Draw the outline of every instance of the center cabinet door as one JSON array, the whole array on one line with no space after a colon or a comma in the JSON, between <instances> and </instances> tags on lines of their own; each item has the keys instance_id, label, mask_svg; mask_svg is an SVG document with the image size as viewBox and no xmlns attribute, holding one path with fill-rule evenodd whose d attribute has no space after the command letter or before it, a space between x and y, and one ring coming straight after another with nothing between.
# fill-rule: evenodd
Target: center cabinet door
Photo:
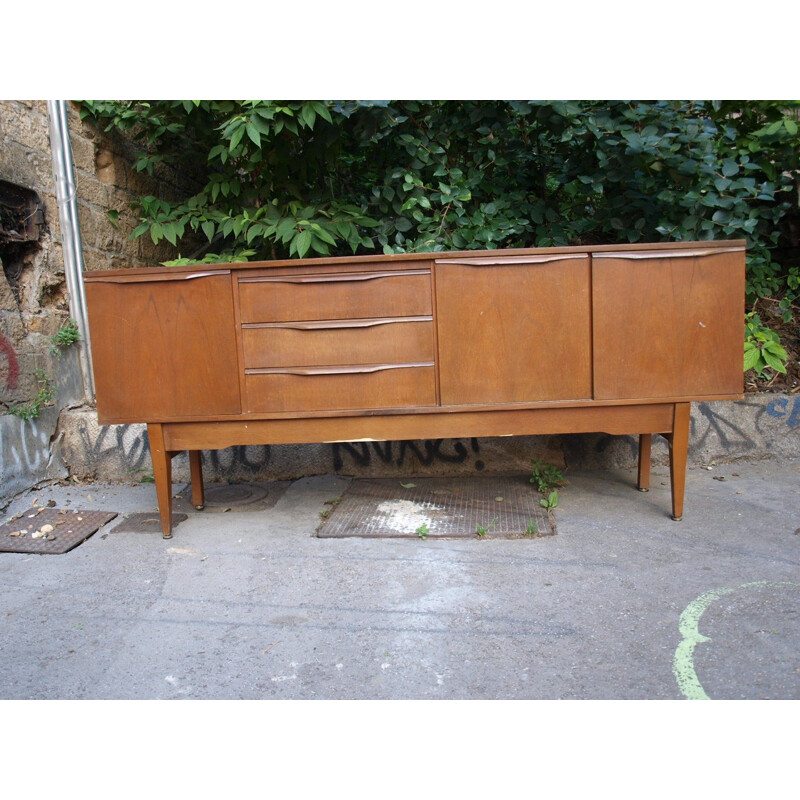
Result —
<instances>
[{"instance_id":1,"label":"center cabinet door","mask_svg":"<svg viewBox=\"0 0 800 800\"><path fill-rule=\"evenodd\" d=\"M523 403L590 398L592 389L591 348L590 260L588 255L477 256L473 258L442 259L435 262L441 405Z\"/></svg>"}]
</instances>

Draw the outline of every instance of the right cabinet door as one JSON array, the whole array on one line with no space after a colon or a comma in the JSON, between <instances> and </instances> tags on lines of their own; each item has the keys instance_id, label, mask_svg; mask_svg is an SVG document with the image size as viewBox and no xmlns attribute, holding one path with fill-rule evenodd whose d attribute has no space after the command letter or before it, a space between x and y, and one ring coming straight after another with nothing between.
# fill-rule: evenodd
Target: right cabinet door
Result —
<instances>
[{"instance_id":1,"label":"right cabinet door","mask_svg":"<svg viewBox=\"0 0 800 800\"><path fill-rule=\"evenodd\" d=\"M592 261L594 395L597 400L649 398L701 398L707 396L741 395L743 387L743 331L745 264L744 249L699 249L694 250L650 251L594 254Z\"/></svg>"},{"instance_id":2,"label":"right cabinet door","mask_svg":"<svg viewBox=\"0 0 800 800\"><path fill-rule=\"evenodd\" d=\"M489 255L436 261L435 283L441 401L442 405L528 403L532 402L591 398L591 332L590 261L587 254L506 257Z\"/></svg>"}]
</instances>

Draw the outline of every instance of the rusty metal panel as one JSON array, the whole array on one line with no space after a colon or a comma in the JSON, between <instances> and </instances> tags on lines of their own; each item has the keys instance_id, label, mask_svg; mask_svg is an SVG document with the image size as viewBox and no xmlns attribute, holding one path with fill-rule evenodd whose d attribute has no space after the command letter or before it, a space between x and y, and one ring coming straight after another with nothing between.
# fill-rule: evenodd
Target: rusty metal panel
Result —
<instances>
[{"instance_id":1,"label":"rusty metal panel","mask_svg":"<svg viewBox=\"0 0 800 800\"><path fill-rule=\"evenodd\" d=\"M77 510L73 509L35 508L14 517L0 527L0 552L51 554L63 554L85 541L99 529L117 516L117 512Z\"/></svg>"}]
</instances>

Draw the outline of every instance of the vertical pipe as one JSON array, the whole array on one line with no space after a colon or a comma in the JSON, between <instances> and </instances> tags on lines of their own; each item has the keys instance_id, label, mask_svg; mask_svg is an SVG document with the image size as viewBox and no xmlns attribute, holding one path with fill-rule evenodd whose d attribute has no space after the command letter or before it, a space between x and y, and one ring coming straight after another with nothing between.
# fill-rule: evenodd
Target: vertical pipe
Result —
<instances>
[{"instance_id":1,"label":"vertical pipe","mask_svg":"<svg viewBox=\"0 0 800 800\"><path fill-rule=\"evenodd\" d=\"M80 335L80 357L85 399L91 402L95 394L85 290L82 274L84 266L76 194L76 186L69 134L66 100L47 100L53 168L58 205L66 280L69 297L71 315L76 322Z\"/></svg>"}]
</instances>

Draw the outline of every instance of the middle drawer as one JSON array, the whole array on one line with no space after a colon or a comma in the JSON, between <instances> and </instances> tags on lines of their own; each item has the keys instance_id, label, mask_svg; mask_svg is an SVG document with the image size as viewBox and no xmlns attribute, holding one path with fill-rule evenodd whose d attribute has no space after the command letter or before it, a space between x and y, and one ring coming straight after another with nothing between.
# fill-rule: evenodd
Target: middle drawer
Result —
<instances>
[{"instance_id":1,"label":"middle drawer","mask_svg":"<svg viewBox=\"0 0 800 800\"><path fill-rule=\"evenodd\" d=\"M299 322L248 324L242 326L244 369L252 369L299 366L327 366L357 364L389 364L434 361L434 341L432 316L375 319L329 320Z\"/></svg>"}]
</instances>

